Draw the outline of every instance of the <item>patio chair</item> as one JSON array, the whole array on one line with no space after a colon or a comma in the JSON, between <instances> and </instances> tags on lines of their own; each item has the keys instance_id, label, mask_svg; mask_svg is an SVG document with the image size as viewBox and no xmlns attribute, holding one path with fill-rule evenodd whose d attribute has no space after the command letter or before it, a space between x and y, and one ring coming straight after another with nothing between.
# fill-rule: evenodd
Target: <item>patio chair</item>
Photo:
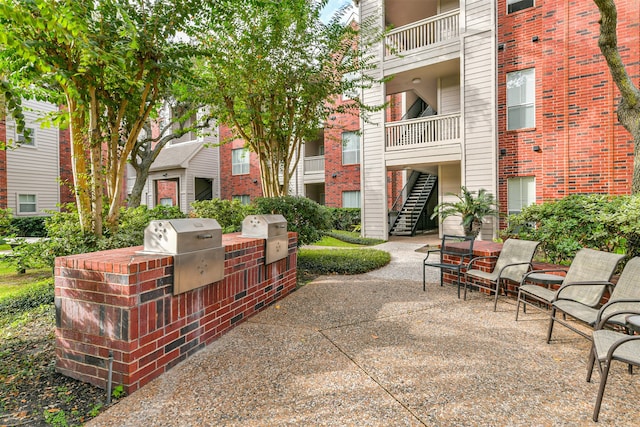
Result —
<instances>
[{"instance_id":1,"label":"patio chair","mask_svg":"<svg viewBox=\"0 0 640 427\"><path fill-rule=\"evenodd\" d=\"M515 321L518 320L520 305L523 304L523 312L526 312L527 303L533 301L545 304L548 308L556 295L557 290L549 289L547 285L578 282L583 283L589 281L595 284L591 287L572 287L567 290L563 298L570 298L592 308L599 303L619 262L624 258L624 254L617 254L585 248L577 252L569 268L563 269L532 270L524 275L518 291L516 315ZM551 272L565 272L564 276L556 275ZM539 307L529 304L533 307Z\"/></svg>"},{"instance_id":2,"label":"patio chair","mask_svg":"<svg viewBox=\"0 0 640 427\"><path fill-rule=\"evenodd\" d=\"M592 307L574 299L576 292L568 290L575 287L597 287L602 285L591 282L581 283L577 282L567 283L561 286L552 302L550 321L547 337L547 344L551 341L554 323L558 322L587 339L591 338L590 334L584 332L576 327L575 323L566 319L567 315L581 323L594 328L599 324L600 319L607 319L608 324L621 326L625 326L625 316L616 312L640 311L640 257L636 257L628 261L616 284L609 283L608 287L614 287L607 302L600 307ZM562 316L557 315L562 312Z\"/></svg>"},{"instance_id":3,"label":"patio chair","mask_svg":"<svg viewBox=\"0 0 640 427\"><path fill-rule=\"evenodd\" d=\"M473 252L474 236L469 236L443 235L440 247L439 249L429 250L423 261L423 291L426 291L426 267L434 267L440 269L440 286L443 286L444 272L449 271L457 273L458 298L460 298L461 275L462 269L466 266L467 262L473 258ZM438 258L428 259L434 254L438 254Z\"/></svg>"},{"instance_id":4,"label":"patio chair","mask_svg":"<svg viewBox=\"0 0 640 427\"><path fill-rule=\"evenodd\" d=\"M610 368L613 361L619 361L627 364L631 373L631 366L640 366L640 335L629 335L624 333L603 329L612 316L619 316L624 314L626 319L630 317L639 317L640 310L635 311L617 311L606 316L600 319L592 335L592 345L590 353L586 381L590 382L596 360L597 362L601 377L593 414L593 421L597 422L606 385ZM640 309L640 301L638 301L638 306Z\"/></svg>"},{"instance_id":5,"label":"patio chair","mask_svg":"<svg viewBox=\"0 0 640 427\"><path fill-rule=\"evenodd\" d=\"M494 311L496 311L498 298L500 291L501 283L505 280L509 280L520 283L523 277L532 267L532 259L540 242L515 239L509 239L505 241L499 256L489 256L473 258L466 267L466 273L464 293L464 298L466 299L467 288L470 284L470 279L478 279L484 282L489 282L489 285L473 282L473 285L479 288L487 290L490 294L495 293ZM471 267L479 262L488 260L486 259L497 259L495 266L492 272L488 272Z\"/></svg>"}]
</instances>

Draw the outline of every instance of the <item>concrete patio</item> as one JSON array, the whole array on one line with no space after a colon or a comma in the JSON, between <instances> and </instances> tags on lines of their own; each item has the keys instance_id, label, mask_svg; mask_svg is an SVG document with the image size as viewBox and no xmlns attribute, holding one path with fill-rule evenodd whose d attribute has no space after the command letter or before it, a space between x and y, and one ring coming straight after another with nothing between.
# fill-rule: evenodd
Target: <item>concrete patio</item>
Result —
<instances>
[{"instance_id":1,"label":"concrete patio","mask_svg":"<svg viewBox=\"0 0 640 427\"><path fill-rule=\"evenodd\" d=\"M543 313L530 311L515 323L515 300L500 299L497 313L492 311L493 299L473 291L466 301L457 299L454 287L438 287L438 270L429 271L432 283L423 293L421 264L424 254L415 251L425 243L414 239L388 242L378 247L392 253L392 264L378 271L356 276L322 276L237 327L188 360L121 401L87 424L91 426L423 426L556 426L630 426L640 424L640 381L620 363L612 369L598 425L590 421L600 376L595 372L592 384L585 381L589 342L565 328L557 327L552 344L545 344L547 321Z\"/></svg>"}]
</instances>

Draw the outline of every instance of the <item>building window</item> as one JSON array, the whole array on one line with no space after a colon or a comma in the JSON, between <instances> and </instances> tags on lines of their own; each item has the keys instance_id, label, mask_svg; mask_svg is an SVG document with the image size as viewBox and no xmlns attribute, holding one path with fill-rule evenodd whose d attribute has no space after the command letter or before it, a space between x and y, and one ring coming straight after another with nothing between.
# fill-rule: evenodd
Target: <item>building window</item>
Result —
<instances>
[{"instance_id":1,"label":"building window","mask_svg":"<svg viewBox=\"0 0 640 427\"><path fill-rule=\"evenodd\" d=\"M533 177L519 177L517 178L511 178L507 180L508 188L508 214L518 214L527 206L534 204L536 199L535 178Z\"/></svg>"},{"instance_id":2,"label":"building window","mask_svg":"<svg viewBox=\"0 0 640 427\"><path fill-rule=\"evenodd\" d=\"M245 148L238 149L232 149L232 175L240 175L249 173L249 151Z\"/></svg>"},{"instance_id":3,"label":"building window","mask_svg":"<svg viewBox=\"0 0 640 427\"><path fill-rule=\"evenodd\" d=\"M35 128L25 128L25 132L21 133L16 133L16 141L18 145L27 146L35 146ZM25 135L26 133L30 136L29 140L26 140Z\"/></svg>"},{"instance_id":4,"label":"building window","mask_svg":"<svg viewBox=\"0 0 640 427\"><path fill-rule=\"evenodd\" d=\"M37 212L37 200L35 194L18 194L18 214L32 214Z\"/></svg>"},{"instance_id":5,"label":"building window","mask_svg":"<svg viewBox=\"0 0 640 427\"><path fill-rule=\"evenodd\" d=\"M232 200L237 200L243 205L249 205L250 203L250 196L248 195L233 195L232 198Z\"/></svg>"},{"instance_id":6,"label":"building window","mask_svg":"<svg viewBox=\"0 0 640 427\"><path fill-rule=\"evenodd\" d=\"M355 99L359 97L358 89L356 84L358 77L358 72L348 72L343 75L342 81L345 85L344 90L342 94L342 99L343 101Z\"/></svg>"},{"instance_id":7,"label":"building window","mask_svg":"<svg viewBox=\"0 0 640 427\"><path fill-rule=\"evenodd\" d=\"M160 198L159 204L162 206L166 206L170 207L173 206L173 199L169 197L163 197L165 198Z\"/></svg>"},{"instance_id":8,"label":"building window","mask_svg":"<svg viewBox=\"0 0 640 427\"><path fill-rule=\"evenodd\" d=\"M507 9L508 7L507 13L513 13L534 6L534 0L507 0Z\"/></svg>"},{"instance_id":9,"label":"building window","mask_svg":"<svg viewBox=\"0 0 640 427\"><path fill-rule=\"evenodd\" d=\"M507 130L510 130L535 127L535 69L530 69L507 73Z\"/></svg>"},{"instance_id":10,"label":"building window","mask_svg":"<svg viewBox=\"0 0 640 427\"><path fill-rule=\"evenodd\" d=\"M360 145L359 136L357 132L343 132L342 137L342 165L355 164L360 164Z\"/></svg>"},{"instance_id":11,"label":"building window","mask_svg":"<svg viewBox=\"0 0 640 427\"><path fill-rule=\"evenodd\" d=\"M343 191L342 194L342 208L360 208L360 191Z\"/></svg>"}]
</instances>

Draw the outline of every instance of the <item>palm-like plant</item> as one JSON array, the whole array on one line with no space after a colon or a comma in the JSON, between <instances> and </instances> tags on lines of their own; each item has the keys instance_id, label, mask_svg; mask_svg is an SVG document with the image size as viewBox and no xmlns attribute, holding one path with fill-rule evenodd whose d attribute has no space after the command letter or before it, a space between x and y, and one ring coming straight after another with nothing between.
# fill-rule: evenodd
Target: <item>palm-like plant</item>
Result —
<instances>
[{"instance_id":1,"label":"palm-like plant","mask_svg":"<svg viewBox=\"0 0 640 427\"><path fill-rule=\"evenodd\" d=\"M496 216L499 214L496 201L493 195L484 189L480 189L475 197L475 191L468 190L465 186L461 186L461 195L450 193L447 194L455 196L460 200L456 202L444 202L437 205L431 217L432 219L439 215L441 221L450 216L461 216L461 222L465 235L472 236L477 236L480 230L484 218L488 216Z\"/></svg>"}]
</instances>

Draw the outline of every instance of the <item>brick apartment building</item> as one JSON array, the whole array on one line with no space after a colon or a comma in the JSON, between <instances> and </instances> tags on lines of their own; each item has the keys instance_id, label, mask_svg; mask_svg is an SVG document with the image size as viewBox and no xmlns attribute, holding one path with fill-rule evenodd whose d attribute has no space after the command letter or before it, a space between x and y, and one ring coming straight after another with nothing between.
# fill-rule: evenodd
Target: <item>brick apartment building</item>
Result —
<instances>
[{"instance_id":1,"label":"brick apartment building","mask_svg":"<svg viewBox=\"0 0 640 427\"><path fill-rule=\"evenodd\" d=\"M593 1L563 1L553 0L517 1L498 0L498 68L497 72L499 169L498 195L503 212L517 212L525 205L578 193L629 194L633 166L633 141L630 135L618 122L616 111L619 94L598 46L600 14ZM617 0L618 14L618 45L628 72L634 81L638 82L640 75L640 5L637 0ZM508 4L523 7L508 14Z\"/></svg>"},{"instance_id":2,"label":"brick apartment building","mask_svg":"<svg viewBox=\"0 0 640 427\"><path fill-rule=\"evenodd\" d=\"M396 203L421 174L438 177L433 193L437 202L445 201L463 185L473 190L484 188L497 195L503 212L517 212L524 206L577 193L629 194L633 165L633 139L619 123L615 112L619 94L597 44L599 12L593 1L571 2L556 0L429 0L404 4L401 0L360 0L360 18L368 19L383 11L378 23L395 27L385 41L402 49L401 55L379 49L378 60L380 77L395 77L391 80L364 91L364 102L375 104L388 101L388 109L372 116L372 123L362 123L358 117L335 114L316 140L307 142L290 193L309 197L330 207L349 206L362 208L364 236L387 238L391 227L390 217ZM223 199L237 198L246 202L262 195L258 163L254 153L244 153L242 140L221 145L212 193ZM618 43L629 74L636 83L640 78L640 6L637 0L618 0ZM0 151L0 207L17 196L8 181L15 180L7 172L13 153ZM70 176L68 137L59 131L59 175ZM441 232L459 232L458 222L454 218L438 226ZM494 237L500 224L486 224L481 238ZM0 136L10 132L10 123L0 122ZM410 36L418 30L435 36L421 39ZM229 129L220 126L220 141L230 137ZM70 199L64 188L58 190L60 199Z\"/></svg>"}]
</instances>

